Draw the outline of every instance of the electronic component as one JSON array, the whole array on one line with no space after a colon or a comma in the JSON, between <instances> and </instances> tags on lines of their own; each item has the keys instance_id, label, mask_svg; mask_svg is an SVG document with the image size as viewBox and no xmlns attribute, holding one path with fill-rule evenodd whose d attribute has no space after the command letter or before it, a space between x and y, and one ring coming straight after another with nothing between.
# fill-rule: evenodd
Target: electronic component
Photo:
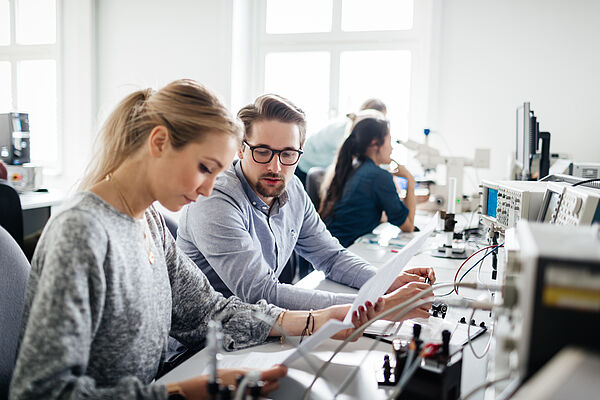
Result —
<instances>
[{"instance_id":1,"label":"electronic component","mask_svg":"<svg viewBox=\"0 0 600 400\"><path fill-rule=\"evenodd\" d=\"M585 225L600 222L600 191L589 188L579 187L566 187L563 192L554 222L563 225Z\"/></svg>"},{"instance_id":2,"label":"electronic component","mask_svg":"<svg viewBox=\"0 0 600 400\"><path fill-rule=\"evenodd\" d=\"M507 263L504 299L505 311L511 324L505 337L498 336L500 352L512 348L518 353L520 379L527 379L563 347L570 344L596 350L600 349L600 344L594 334L600 325L600 231L599 227L563 226L522 221L517 227L514 235L507 235Z\"/></svg>"},{"instance_id":3,"label":"electronic component","mask_svg":"<svg viewBox=\"0 0 600 400\"><path fill-rule=\"evenodd\" d=\"M448 305L444 303L432 303L431 309L430 310L430 314L435 317L438 317L445 318L446 314L448 310Z\"/></svg>"},{"instance_id":4,"label":"electronic component","mask_svg":"<svg viewBox=\"0 0 600 400\"><path fill-rule=\"evenodd\" d=\"M0 115L0 160L9 165L20 165L30 162L30 142L29 121L28 114L24 113L5 113Z\"/></svg>"},{"instance_id":5,"label":"electronic component","mask_svg":"<svg viewBox=\"0 0 600 400\"><path fill-rule=\"evenodd\" d=\"M480 187L482 222L494 225L495 227L503 229L514 227L519 220L528 220L533 221L537 218L548 183L549 182L527 181L491 181L483 180Z\"/></svg>"},{"instance_id":6,"label":"electronic component","mask_svg":"<svg viewBox=\"0 0 600 400\"><path fill-rule=\"evenodd\" d=\"M600 190L581 186L574 187L563 183L549 182L537 220L539 222L555 223L561 225L587 225L600 222Z\"/></svg>"},{"instance_id":7,"label":"electronic component","mask_svg":"<svg viewBox=\"0 0 600 400\"><path fill-rule=\"evenodd\" d=\"M563 183L553 182L549 182L546 192L542 201L542 205L538 214L537 222L553 223L555 219L565 186L569 184Z\"/></svg>"},{"instance_id":8,"label":"electronic component","mask_svg":"<svg viewBox=\"0 0 600 400\"><path fill-rule=\"evenodd\" d=\"M591 179L600 178L600 163L593 163L589 162L583 163L573 162L570 166L569 174L574 176L581 177L585 179Z\"/></svg>"},{"instance_id":9,"label":"electronic component","mask_svg":"<svg viewBox=\"0 0 600 400\"><path fill-rule=\"evenodd\" d=\"M452 350L450 343L451 333L447 330L442 331L442 343L428 343L424 345L420 338L420 326L415 323L413 340L410 344L397 339L393 340L393 362L388 354L384 356L382 368L377 373L377 379L380 386L395 386L401 381L403 373L408 373L409 368L405 368L406 362L413 363L414 357L410 355L412 349L413 354L418 353L423 357L414 373L397 399L414 399L425 400L434 399L451 400L458 399L460 395L462 366L462 350Z\"/></svg>"}]
</instances>

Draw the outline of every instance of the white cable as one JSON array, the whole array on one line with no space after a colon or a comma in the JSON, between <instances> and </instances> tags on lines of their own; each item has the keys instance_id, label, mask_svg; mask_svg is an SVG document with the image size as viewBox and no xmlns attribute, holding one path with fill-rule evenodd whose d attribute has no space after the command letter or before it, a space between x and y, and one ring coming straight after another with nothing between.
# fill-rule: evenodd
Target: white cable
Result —
<instances>
[{"instance_id":1,"label":"white cable","mask_svg":"<svg viewBox=\"0 0 600 400\"><path fill-rule=\"evenodd\" d=\"M330 364L332 360L345 346L349 342L353 340L361 334L369 326L375 321L397 311L402 308L406 308L406 305L410 305L411 301L407 301L383 313L369 321L357 329L336 348L334 352L326 362L321 367L305 391L303 398L305 400L309 399L310 392L316 381ZM416 303L410 308L402 311L395 317L399 319L403 317L415 308L428 303L430 301L420 300L417 299Z\"/></svg>"},{"instance_id":2,"label":"white cable","mask_svg":"<svg viewBox=\"0 0 600 400\"><path fill-rule=\"evenodd\" d=\"M305 391L303 399L307 400L312 388L318 379L328 367L333 359L348 343L356 338L360 335L372 324L376 321L384 318L394 313L398 312L399 314L395 316L395 320L403 317L413 309L431 301L418 301L436 289L447 287L458 287L469 288L479 290L501 290L502 285L493 285L465 282L453 283L444 283L432 286L418 293L409 299L380 314L367 322L358 328L338 346L328 360L320 367L312 381ZM412 308L406 308L412 305Z\"/></svg>"},{"instance_id":3,"label":"white cable","mask_svg":"<svg viewBox=\"0 0 600 400\"><path fill-rule=\"evenodd\" d=\"M250 370L244 377L237 388L234 400L242 400L245 393L247 387L249 383L255 383L259 380L261 371L257 370Z\"/></svg>"},{"instance_id":4,"label":"white cable","mask_svg":"<svg viewBox=\"0 0 600 400\"><path fill-rule=\"evenodd\" d=\"M470 332L470 328L471 324L470 321L472 321L475 313L476 308L473 308L471 315L468 322L467 323L467 333L468 343L471 350L473 354L477 359L481 359L486 356L490 348L492 339L493 337L495 325L492 320L492 325L489 338L486 346L484 350L483 354L479 355L476 352L472 344L472 340Z\"/></svg>"},{"instance_id":5,"label":"white cable","mask_svg":"<svg viewBox=\"0 0 600 400\"><path fill-rule=\"evenodd\" d=\"M361 366L365 361L369 354L376 346L380 341L381 336L378 336L373 342L370 348L369 348L360 362L346 378L342 383L337 391L334 396L334 400L345 390L348 385L354 378L358 371L360 370Z\"/></svg>"},{"instance_id":6,"label":"white cable","mask_svg":"<svg viewBox=\"0 0 600 400\"><path fill-rule=\"evenodd\" d=\"M466 400L472 396L479 391L494 385L498 383L509 379L512 377L512 373L509 372L508 374L502 377L493 380L487 381L473 389L464 396L459 399L460 400Z\"/></svg>"}]
</instances>

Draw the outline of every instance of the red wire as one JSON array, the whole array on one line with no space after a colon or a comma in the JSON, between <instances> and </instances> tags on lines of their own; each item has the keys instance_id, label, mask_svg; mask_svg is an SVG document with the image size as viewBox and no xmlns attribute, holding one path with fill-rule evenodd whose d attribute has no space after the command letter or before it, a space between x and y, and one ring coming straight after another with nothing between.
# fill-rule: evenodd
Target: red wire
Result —
<instances>
[{"instance_id":1,"label":"red wire","mask_svg":"<svg viewBox=\"0 0 600 400\"><path fill-rule=\"evenodd\" d=\"M454 278L454 290L457 295L458 295L458 289L457 291L456 281L459 273L463 266L473 257L477 254L483 251L493 247L497 247L497 245L491 245L486 247L485 247L475 252L470 256L462 263L458 269Z\"/></svg>"}]
</instances>

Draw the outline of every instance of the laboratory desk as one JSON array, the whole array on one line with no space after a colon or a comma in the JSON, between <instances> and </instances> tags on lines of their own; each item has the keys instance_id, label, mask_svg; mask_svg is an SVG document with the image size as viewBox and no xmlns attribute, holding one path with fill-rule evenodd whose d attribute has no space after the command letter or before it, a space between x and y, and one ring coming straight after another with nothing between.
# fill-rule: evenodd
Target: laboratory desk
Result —
<instances>
[{"instance_id":1,"label":"laboratory desk","mask_svg":"<svg viewBox=\"0 0 600 400\"><path fill-rule=\"evenodd\" d=\"M390 389L379 389L374 373L382 366L384 354L392 354L391 344L380 342L369 352L374 339L362 336L359 340L346 346L342 352L336 356L322 378L317 381L311 393L313 399L333 399L348 376L355 373L346 388L336 397L342 399L386 399ZM288 376L281 380L281 388L269 396L275 399L301 399L305 389L314 377L313 367L321 365L331 354L340 342L329 338L317 347L311 354L311 363L301 358L289 365ZM398 234L398 229L388 224L382 224L376 231L379 242L369 235L351 246L349 250L364 258L376 267L380 267L389 257L399 250L400 245L393 243L382 245L381 241ZM230 365L264 368L269 367L269 353L292 349L289 343L281 344L277 341L270 340L265 344L236 352L224 353L222 367ZM434 234L410 261L406 267L431 266L436 270L437 282L451 282L462 260L453 260L432 257L429 252L443 240ZM482 359L475 358L470 348L466 345L463 356L461 391L464 394L485 381L487 356ZM203 350L161 378L158 382L167 383L189 378L205 372L209 361L207 350ZM356 293L355 289L327 280L321 272L314 271L295 285L302 287L339 292ZM445 320L456 324L461 317L469 318L472 311L450 307ZM472 342L477 353L482 353L490 337L489 333L485 333ZM488 261L483 267L479 279L486 282L491 282L491 267ZM481 320L490 326L489 312L477 311L474 317L478 325ZM417 225L425 226L431 216L419 214L416 220ZM481 293L465 289L461 295L476 297ZM474 270L463 281L474 281L478 271ZM407 242L413 234L399 234L400 238L404 237ZM470 398L475 399L483 399L483 391ZM450 289L440 289L438 295L450 292ZM469 219L470 213L461 219L466 223ZM447 297L457 296L453 294Z\"/></svg>"},{"instance_id":2,"label":"laboratory desk","mask_svg":"<svg viewBox=\"0 0 600 400\"><path fill-rule=\"evenodd\" d=\"M56 189L49 189L48 192L24 192L19 195L23 214L23 230L24 236L34 233L43 228L50 217L52 212L52 208L60 205L65 198L65 194L63 191Z\"/></svg>"}]
</instances>

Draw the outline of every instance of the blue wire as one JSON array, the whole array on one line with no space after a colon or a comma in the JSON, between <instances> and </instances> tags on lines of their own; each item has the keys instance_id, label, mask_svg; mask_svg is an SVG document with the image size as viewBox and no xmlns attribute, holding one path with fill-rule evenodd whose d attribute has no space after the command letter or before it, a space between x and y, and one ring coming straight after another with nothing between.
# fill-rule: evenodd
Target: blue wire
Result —
<instances>
[{"instance_id":1,"label":"blue wire","mask_svg":"<svg viewBox=\"0 0 600 400\"><path fill-rule=\"evenodd\" d=\"M504 245L505 244L501 244L496 246L479 259L478 261L463 274L459 280L460 283L466 275L479 264L489 255L496 250ZM441 295L435 296L438 297L443 297L448 296L453 293L455 290L454 288L449 292ZM458 291L458 288L456 288L456 291Z\"/></svg>"},{"instance_id":2,"label":"blue wire","mask_svg":"<svg viewBox=\"0 0 600 400\"><path fill-rule=\"evenodd\" d=\"M499 248L503 246L505 244L501 244L496 246L487 253L482 257L472 266L462 275L458 282L460 283L469 272L475 268L478 264L482 263L485 258L494 252ZM457 290L458 292L458 287Z\"/></svg>"}]
</instances>

